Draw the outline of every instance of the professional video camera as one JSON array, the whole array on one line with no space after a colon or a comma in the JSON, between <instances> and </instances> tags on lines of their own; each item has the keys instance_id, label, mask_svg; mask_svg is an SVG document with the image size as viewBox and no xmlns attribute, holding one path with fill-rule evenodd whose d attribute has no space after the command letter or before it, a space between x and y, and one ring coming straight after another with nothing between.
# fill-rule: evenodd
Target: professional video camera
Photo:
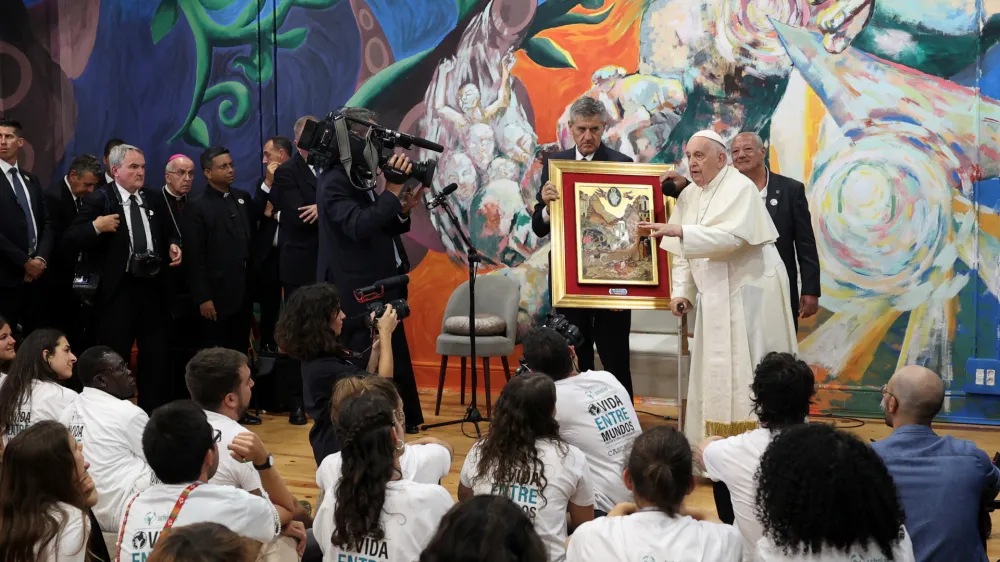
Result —
<instances>
[{"instance_id":1,"label":"professional video camera","mask_svg":"<svg viewBox=\"0 0 1000 562\"><path fill-rule=\"evenodd\" d=\"M341 162L352 184L359 189L369 190L375 188L377 171L381 169L387 180L400 184L410 176L425 186L430 186L438 161L434 159L412 162L412 169L408 177L386 166L396 147L409 149L415 146L439 153L443 152L443 146L428 140L389 129L369 121L349 116L347 109L328 113L324 121L307 121L297 145L322 161L317 164L322 167ZM363 134L350 124L358 125L368 130Z\"/></svg>"},{"instance_id":2,"label":"professional video camera","mask_svg":"<svg viewBox=\"0 0 1000 562\"><path fill-rule=\"evenodd\" d=\"M364 318L365 324L369 329L374 327L379 319L385 312L387 304L391 305L396 310L398 319L402 320L408 317L411 311L407 301L402 298L392 300L388 303L383 302L386 288L408 285L409 280L408 276L404 274L377 281L371 285L359 288L353 291L356 301L367 306Z\"/></svg>"},{"instance_id":3,"label":"professional video camera","mask_svg":"<svg viewBox=\"0 0 1000 562\"><path fill-rule=\"evenodd\" d=\"M584 338L579 328L567 320L564 315L559 314L549 311L541 327L547 327L552 329L564 338L569 346L577 347L583 343ZM526 363L526 358L522 356L519 361L519 365L515 373L515 376L524 374L530 370Z\"/></svg>"}]
</instances>

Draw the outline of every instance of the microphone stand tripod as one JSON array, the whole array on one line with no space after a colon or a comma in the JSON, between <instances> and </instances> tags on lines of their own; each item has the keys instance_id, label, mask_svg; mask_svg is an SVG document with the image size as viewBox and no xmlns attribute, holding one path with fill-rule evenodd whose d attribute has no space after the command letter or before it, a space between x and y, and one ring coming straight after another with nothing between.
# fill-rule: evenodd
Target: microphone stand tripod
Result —
<instances>
[{"instance_id":1,"label":"microphone stand tripod","mask_svg":"<svg viewBox=\"0 0 1000 562\"><path fill-rule=\"evenodd\" d=\"M452 224L458 232L467 249L467 258L469 273L469 320L470 338L471 372L472 379L471 386L472 398L464 417L458 420L422 425L422 430L470 422L474 425L477 438L481 436L479 422L489 422L488 418L483 417L477 407L476 339L475 312L475 283L478 264L482 258L480 254L462 228L455 214L446 199L448 193L442 193L435 196L433 200L427 205L429 209L443 206Z\"/></svg>"}]
</instances>

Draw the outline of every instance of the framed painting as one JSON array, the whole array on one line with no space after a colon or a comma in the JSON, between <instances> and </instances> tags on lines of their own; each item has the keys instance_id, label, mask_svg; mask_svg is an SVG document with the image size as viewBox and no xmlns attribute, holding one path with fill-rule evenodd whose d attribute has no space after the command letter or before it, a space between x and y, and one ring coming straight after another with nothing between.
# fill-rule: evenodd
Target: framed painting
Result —
<instances>
[{"instance_id":1,"label":"framed painting","mask_svg":"<svg viewBox=\"0 0 1000 562\"><path fill-rule=\"evenodd\" d=\"M628 309L669 309L670 291L668 254L659 251L656 242L638 228L640 221L666 222L675 201L663 197L659 179L660 174L674 167L669 165L558 160L549 160L549 177L559 192L560 198L550 205L552 304L561 307Z\"/></svg>"}]
</instances>

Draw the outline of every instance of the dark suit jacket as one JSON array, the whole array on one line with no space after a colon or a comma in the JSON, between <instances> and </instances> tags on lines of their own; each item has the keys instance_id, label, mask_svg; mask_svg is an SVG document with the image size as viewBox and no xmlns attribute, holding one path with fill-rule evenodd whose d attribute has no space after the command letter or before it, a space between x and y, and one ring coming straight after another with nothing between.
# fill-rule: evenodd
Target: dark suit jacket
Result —
<instances>
[{"instance_id":1,"label":"dark suit jacket","mask_svg":"<svg viewBox=\"0 0 1000 562\"><path fill-rule=\"evenodd\" d=\"M271 203L281 214L279 237L280 256L279 261L279 274L281 282L286 285L301 286L315 283L317 279L317 258L319 242L319 222L308 224L301 220L299 208L317 203L316 178L301 155L295 154L292 158L281 165L276 171L270 197Z\"/></svg>"},{"instance_id":2,"label":"dark suit jacket","mask_svg":"<svg viewBox=\"0 0 1000 562\"><path fill-rule=\"evenodd\" d=\"M30 201L37 231L36 248L33 256L28 255L29 241L27 230L27 219L17 200L15 193L7 175L0 173L0 287L21 287L25 274L24 265L32 257L40 257L48 262L55 244L55 238L39 179L35 175L21 170L21 176Z\"/></svg>"},{"instance_id":3,"label":"dark suit jacket","mask_svg":"<svg viewBox=\"0 0 1000 562\"><path fill-rule=\"evenodd\" d=\"M775 245L786 267L790 285L793 311L797 316L799 308L798 264L801 268L802 287L801 294L805 295L820 296L820 267L805 189L802 183L770 171L767 196L765 205L775 225L779 235ZM776 201L777 205L772 205L771 201Z\"/></svg>"},{"instance_id":4,"label":"dark suit jacket","mask_svg":"<svg viewBox=\"0 0 1000 562\"><path fill-rule=\"evenodd\" d=\"M45 194L46 205L56 239L51 258L48 264L46 274L43 278L49 287L69 287L72 283L72 278L76 265L79 251L66 234L77 214L76 203L64 176L59 176L50 186Z\"/></svg>"},{"instance_id":5,"label":"dark suit jacket","mask_svg":"<svg viewBox=\"0 0 1000 562\"><path fill-rule=\"evenodd\" d=\"M207 185L200 197L188 202L184 209L182 228L184 243L184 258L192 297L196 305L212 300L218 315L229 315L239 311L247 296L249 277L253 267L251 242L258 216L257 206L247 192L236 188L231 188L228 197L234 199L237 211L234 217L231 206L221 192Z\"/></svg>"},{"instance_id":6,"label":"dark suit jacket","mask_svg":"<svg viewBox=\"0 0 1000 562\"><path fill-rule=\"evenodd\" d=\"M576 160L576 147L566 150L555 153L548 157L543 158L542 171L538 190L536 194L536 203L532 217L532 228L535 234L540 237L547 236L550 232L550 224L544 220L542 213L546 206L541 197L541 187L549 181L549 160ZM593 161L634 162L631 158L601 143L594 155Z\"/></svg>"},{"instance_id":7,"label":"dark suit jacket","mask_svg":"<svg viewBox=\"0 0 1000 562\"><path fill-rule=\"evenodd\" d=\"M384 191L372 200L369 193L355 188L349 181L342 168L338 167L324 172L320 178L318 193L319 213L319 257L317 273L318 278L336 285L340 293L342 310L349 316L360 314L365 308L353 298L353 290L398 274L393 245L401 233L409 232L411 221L408 217L400 221L399 214L402 210L401 200L390 192ZM404 293L400 290L389 290L385 300L400 298ZM405 269L407 260L403 246L399 243L398 248Z\"/></svg>"},{"instance_id":8,"label":"dark suit jacket","mask_svg":"<svg viewBox=\"0 0 1000 562\"><path fill-rule=\"evenodd\" d=\"M260 214L252 239L252 248L255 262L258 267L262 265L272 252L279 252L281 248L272 246L275 234L279 226L276 218L265 216L263 213L269 201L274 208L274 202L270 194L260 188L264 181L262 177L258 182L255 196ZM275 206L274 211L278 211Z\"/></svg>"},{"instance_id":9,"label":"dark suit jacket","mask_svg":"<svg viewBox=\"0 0 1000 562\"><path fill-rule=\"evenodd\" d=\"M98 306L109 301L125 273L130 257L130 237L124 209L115 192L117 185L112 183L97 188L84 198L82 206L66 235L74 246L88 253L87 259L101 274L97 297ZM168 215L165 203L154 190L144 187L138 192L147 210L152 242L150 246L163 261L158 279L163 277L163 271L169 267L169 245L180 244ZM116 232L98 233L92 224L99 216L118 214L120 222Z\"/></svg>"}]
</instances>

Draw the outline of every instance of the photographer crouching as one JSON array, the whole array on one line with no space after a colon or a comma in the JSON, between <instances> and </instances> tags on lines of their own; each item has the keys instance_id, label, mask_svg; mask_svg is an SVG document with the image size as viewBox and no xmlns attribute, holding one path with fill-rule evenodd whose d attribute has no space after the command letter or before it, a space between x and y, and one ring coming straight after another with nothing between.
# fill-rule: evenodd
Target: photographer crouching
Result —
<instances>
[{"instance_id":1,"label":"photographer crouching","mask_svg":"<svg viewBox=\"0 0 1000 562\"><path fill-rule=\"evenodd\" d=\"M380 127L374 123L376 115L367 109L345 108L328 116L324 123L308 122L299 145L327 161L318 177L317 194L319 235L318 277L339 287L341 308L347 316L343 327L342 341L345 347L361 354L361 365L368 361L372 340L371 303L366 304L358 295L358 288L375 285L377 281L408 273L409 263L400 235L409 231L411 225L410 212L421 200L425 186L429 185L435 162L411 163L407 157L392 152L395 147L407 148L422 141ZM407 433L413 434L424 421L403 326L401 322L390 338L395 371L393 377L403 401ZM401 321L408 313L397 301L407 297L405 282L378 288L382 303L394 302ZM375 191L375 182L379 173L385 178L385 189L381 192ZM404 189L404 184L412 177L423 185L413 190Z\"/></svg>"}]
</instances>

